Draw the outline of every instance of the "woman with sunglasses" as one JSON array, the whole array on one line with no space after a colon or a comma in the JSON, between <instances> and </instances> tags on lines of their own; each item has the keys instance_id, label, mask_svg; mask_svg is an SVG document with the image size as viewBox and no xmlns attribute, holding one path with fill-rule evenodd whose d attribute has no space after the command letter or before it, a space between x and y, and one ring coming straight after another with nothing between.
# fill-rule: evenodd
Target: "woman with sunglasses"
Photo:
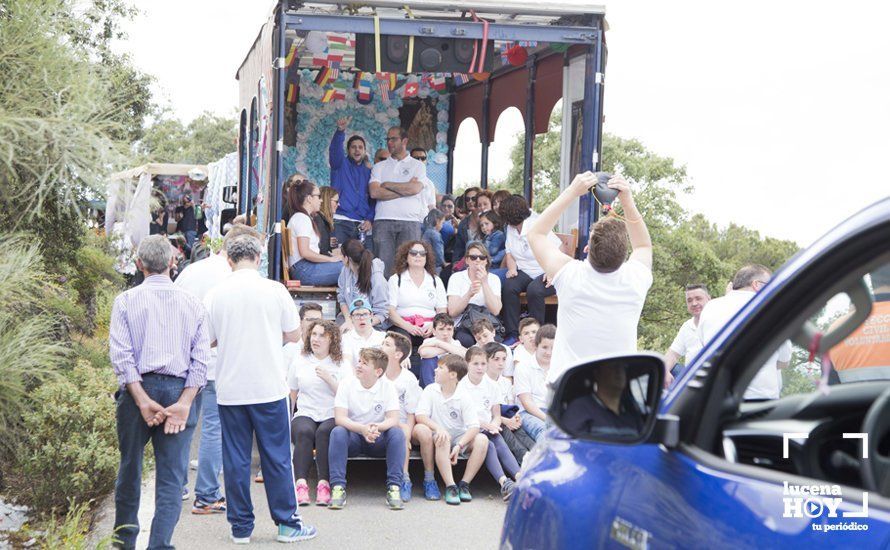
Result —
<instances>
[{"instance_id":1,"label":"woman with sunglasses","mask_svg":"<svg viewBox=\"0 0 890 550\"><path fill-rule=\"evenodd\" d=\"M454 273L449 280L447 293L448 303L448 314L455 318L455 336L465 348L475 344L475 340L469 329L463 325L463 317L468 314L468 309L477 309L481 313L496 317L502 309L501 292L501 280L494 274L489 272L491 265L491 258L485 244L479 241L474 241L468 245L464 259L467 266L465 270Z\"/></svg>"},{"instance_id":2,"label":"woman with sunglasses","mask_svg":"<svg viewBox=\"0 0 890 550\"><path fill-rule=\"evenodd\" d=\"M430 245L420 240L413 240L404 243L398 248L395 259L395 273L389 278L389 317L392 324L392 330L403 333L411 339L413 351L411 358L414 373L419 375L419 358L415 351L423 341L432 334L433 319L437 313L444 313L447 309L446 289L440 278L436 275L434 255Z\"/></svg>"},{"instance_id":3,"label":"woman with sunglasses","mask_svg":"<svg viewBox=\"0 0 890 550\"><path fill-rule=\"evenodd\" d=\"M299 280L303 285L320 286L335 286L343 265L339 258L324 255L320 251L320 233L316 224L311 217L321 209L321 194L319 188L313 183L304 179L296 181L296 177L291 177L288 188L288 205L293 214L288 223L291 252L289 260L291 278Z\"/></svg>"}]
</instances>

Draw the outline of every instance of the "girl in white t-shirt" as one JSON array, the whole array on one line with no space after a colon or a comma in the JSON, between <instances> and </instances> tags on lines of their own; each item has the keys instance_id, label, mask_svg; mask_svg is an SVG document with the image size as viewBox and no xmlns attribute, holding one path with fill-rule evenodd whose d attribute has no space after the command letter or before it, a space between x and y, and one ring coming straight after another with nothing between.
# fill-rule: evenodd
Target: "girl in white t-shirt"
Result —
<instances>
[{"instance_id":1,"label":"girl in white t-shirt","mask_svg":"<svg viewBox=\"0 0 890 550\"><path fill-rule=\"evenodd\" d=\"M479 241L468 244L464 258L467 266L466 270L454 273L449 280L448 289L448 314L455 318L456 329L454 334L464 347L469 347L476 344L471 331L461 325L464 316L471 305L481 308L495 317L500 314L502 308L501 293L501 281L497 276L489 272L491 265L491 258L485 244Z\"/></svg>"},{"instance_id":2,"label":"girl in white t-shirt","mask_svg":"<svg viewBox=\"0 0 890 550\"><path fill-rule=\"evenodd\" d=\"M321 254L319 247L320 240L319 233L312 216L321 209L321 194L318 186L296 174L287 181L286 194L289 209L293 214L288 222L291 255L288 259L291 278L298 280L304 285L321 286L335 286L343 265L338 257Z\"/></svg>"},{"instance_id":3,"label":"girl in white t-shirt","mask_svg":"<svg viewBox=\"0 0 890 550\"><path fill-rule=\"evenodd\" d=\"M349 375L349 369L342 363L341 337L339 329L332 321L315 321L309 329L309 336L305 338L302 352L293 359L289 367L288 382L297 410L293 418L291 428L294 445L293 462L298 505L308 505L310 501L308 480L314 449L319 481L316 492L316 503L323 506L330 504L331 492L329 481L329 468L328 453L330 434L334 427L334 400L340 381Z\"/></svg>"}]
</instances>

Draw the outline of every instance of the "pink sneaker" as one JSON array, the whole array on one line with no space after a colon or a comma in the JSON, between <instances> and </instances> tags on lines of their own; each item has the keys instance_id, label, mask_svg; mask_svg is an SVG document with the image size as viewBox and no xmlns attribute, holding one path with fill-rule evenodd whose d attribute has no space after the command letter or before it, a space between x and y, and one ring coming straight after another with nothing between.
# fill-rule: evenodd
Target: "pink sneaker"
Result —
<instances>
[{"instance_id":1,"label":"pink sneaker","mask_svg":"<svg viewBox=\"0 0 890 550\"><path fill-rule=\"evenodd\" d=\"M331 502L331 489L328 481L323 480L318 482L316 493L316 504L320 506L328 506Z\"/></svg>"},{"instance_id":2,"label":"pink sneaker","mask_svg":"<svg viewBox=\"0 0 890 550\"><path fill-rule=\"evenodd\" d=\"M296 494L297 502L298 506L304 506L310 504L310 500L308 484L304 481L299 481L296 485Z\"/></svg>"}]
</instances>

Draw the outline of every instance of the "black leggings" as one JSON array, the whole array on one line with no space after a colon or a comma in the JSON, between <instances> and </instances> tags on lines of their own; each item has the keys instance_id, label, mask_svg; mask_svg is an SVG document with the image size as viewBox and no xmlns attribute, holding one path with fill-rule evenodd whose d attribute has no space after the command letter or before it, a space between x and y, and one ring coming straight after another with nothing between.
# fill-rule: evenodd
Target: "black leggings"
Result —
<instances>
[{"instance_id":1,"label":"black leggings","mask_svg":"<svg viewBox=\"0 0 890 550\"><path fill-rule=\"evenodd\" d=\"M308 479L313 456L313 448L316 452L315 457L319 480L329 480L329 447L330 435L335 425L335 420L331 418L319 423L306 416L298 416L292 420L291 430L292 440L294 444L293 457L293 463L295 479Z\"/></svg>"}]
</instances>

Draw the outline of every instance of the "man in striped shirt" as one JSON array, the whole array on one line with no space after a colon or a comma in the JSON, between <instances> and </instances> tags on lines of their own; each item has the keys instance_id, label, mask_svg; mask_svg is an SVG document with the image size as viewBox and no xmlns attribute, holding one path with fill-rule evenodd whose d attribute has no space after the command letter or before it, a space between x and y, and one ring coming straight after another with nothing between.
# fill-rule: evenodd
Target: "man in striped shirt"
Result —
<instances>
[{"instance_id":1,"label":"man in striped shirt","mask_svg":"<svg viewBox=\"0 0 890 550\"><path fill-rule=\"evenodd\" d=\"M156 461L156 509L150 532L149 548L172 548L171 539L181 511L181 491L187 479L188 454L200 407L199 392L206 382L206 373L210 352L205 311L199 299L172 284L169 274L173 261L172 250L166 238L159 234L142 239L137 252L137 266L146 278L142 284L119 295L114 301L109 338L111 363L121 385L116 394L117 428L121 459L115 490L115 529L122 548L134 548L139 531L138 520L143 454L146 443L151 439Z\"/></svg>"}]
</instances>

